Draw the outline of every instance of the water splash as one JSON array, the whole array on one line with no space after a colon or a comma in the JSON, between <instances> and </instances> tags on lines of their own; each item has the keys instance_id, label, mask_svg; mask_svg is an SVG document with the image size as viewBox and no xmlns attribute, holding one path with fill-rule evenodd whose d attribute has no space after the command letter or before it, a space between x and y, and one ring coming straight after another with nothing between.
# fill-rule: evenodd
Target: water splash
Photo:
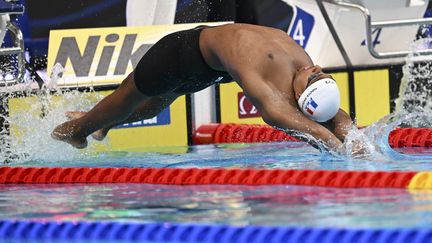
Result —
<instances>
[{"instance_id":1,"label":"water splash","mask_svg":"<svg viewBox=\"0 0 432 243\"><path fill-rule=\"evenodd\" d=\"M432 39L428 38L418 40L412 43L410 47L411 51L406 59L406 63L403 67L403 75L399 92L399 98L395 100L396 104L395 112L383 118L379 121L362 130L353 127L347 136L344 144L345 148L345 153L352 159L362 159L369 157L377 161L411 160L420 159L424 159L431 156L403 154L395 151L388 145L388 137L391 131L398 127L432 127L432 103L430 97L432 97L432 57L421 55L419 51L427 48L431 48ZM367 151L366 155L352 155L355 150L355 145L359 142L363 144L365 151Z\"/></svg>"},{"instance_id":2,"label":"water splash","mask_svg":"<svg viewBox=\"0 0 432 243\"><path fill-rule=\"evenodd\" d=\"M412 127L420 125L423 127L430 127L431 117L430 115L420 112L396 112L398 113L393 113L386 116L379 121L363 129L351 128L344 142L345 152L349 158L356 160L368 158L373 158L374 161L389 162L397 160L405 160L424 159L432 156L405 154L396 151L391 148L388 142L388 138L391 131L398 127L404 126L408 127ZM354 155L355 145L358 141L365 146L365 154Z\"/></svg>"},{"instance_id":3,"label":"water splash","mask_svg":"<svg viewBox=\"0 0 432 243\"><path fill-rule=\"evenodd\" d=\"M428 114L432 114L432 103L429 98L432 97L432 56L427 56L419 54L420 50L432 48L431 44L432 40L430 37L413 42L410 47L410 53L406 59L406 64L403 68L403 75L399 92L399 98L395 100L396 106L396 112L402 112L406 111L411 112L424 112Z\"/></svg>"},{"instance_id":4,"label":"water splash","mask_svg":"<svg viewBox=\"0 0 432 243\"><path fill-rule=\"evenodd\" d=\"M36 91L28 89L21 92L11 93L8 105L10 108L13 106L26 107L25 109L7 109L8 116L2 115L1 117L6 121L0 135L3 141L0 147L0 161L6 162L11 161L17 162L40 161L63 161L83 158L93 153L92 149L78 150L67 144L52 139L50 135L55 126L67 120L65 113L67 111L87 111L97 102L102 99L102 95L96 93L91 90L88 92L61 90L57 87L58 80L61 79L63 68L57 65L53 70L50 82L46 83L44 88ZM6 126L9 126L10 136L8 136L7 132ZM20 99L14 99L16 97Z\"/></svg>"}]
</instances>

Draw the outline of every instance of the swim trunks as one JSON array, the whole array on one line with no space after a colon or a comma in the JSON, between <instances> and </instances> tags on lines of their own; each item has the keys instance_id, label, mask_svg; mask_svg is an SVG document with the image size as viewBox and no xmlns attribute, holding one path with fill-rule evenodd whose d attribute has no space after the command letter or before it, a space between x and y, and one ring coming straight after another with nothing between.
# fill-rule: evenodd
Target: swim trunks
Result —
<instances>
[{"instance_id":1,"label":"swim trunks","mask_svg":"<svg viewBox=\"0 0 432 243\"><path fill-rule=\"evenodd\" d=\"M164 37L149 49L149 50L142 58L135 69L134 76L136 86L145 96L159 96L171 92L181 95L196 92L217 83L227 83L232 81L231 76L226 72L218 71L211 68L205 61L201 53L199 45L199 39L201 31L209 26L200 26L193 29L176 32L168 35Z\"/></svg>"}]
</instances>

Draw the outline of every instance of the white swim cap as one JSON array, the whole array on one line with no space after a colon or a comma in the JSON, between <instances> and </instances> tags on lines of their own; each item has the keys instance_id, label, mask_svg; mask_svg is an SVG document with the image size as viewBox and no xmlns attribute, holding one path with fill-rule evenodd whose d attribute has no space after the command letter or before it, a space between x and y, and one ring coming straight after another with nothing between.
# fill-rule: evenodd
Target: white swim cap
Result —
<instances>
[{"instance_id":1,"label":"white swim cap","mask_svg":"<svg viewBox=\"0 0 432 243\"><path fill-rule=\"evenodd\" d=\"M339 90L336 83L333 79L329 78L326 78L319 80L312 84L303 92L298 101L299 106L301 111L309 118L315 121L320 122L324 122L329 120L335 116L339 110L340 104L340 97Z\"/></svg>"}]
</instances>

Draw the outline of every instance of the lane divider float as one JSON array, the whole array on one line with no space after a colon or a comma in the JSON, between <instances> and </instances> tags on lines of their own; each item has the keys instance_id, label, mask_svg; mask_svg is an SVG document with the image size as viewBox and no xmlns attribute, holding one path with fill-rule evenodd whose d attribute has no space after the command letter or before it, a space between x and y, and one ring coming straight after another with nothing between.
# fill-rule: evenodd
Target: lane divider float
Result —
<instances>
[{"instance_id":1,"label":"lane divider float","mask_svg":"<svg viewBox=\"0 0 432 243\"><path fill-rule=\"evenodd\" d=\"M206 144L229 143L244 143L267 142L298 141L300 141L284 132L265 125L233 124L207 124L199 127L193 135L193 140L195 144ZM395 148L408 147L432 147L432 128L397 128L390 133L388 141L391 147Z\"/></svg>"},{"instance_id":2,"label":"lane divider float","mask_svg":"<svg viewBox=\"0 0 432 243\"><path fill-rule=\"evenodd\" d=\"M259 243L275 242L273 243L284 242L300 243L309 242L336 242L340 243L349 242L367 243L372 242L390 242L394 243L413 242L430 242L432 238L432 229L371 229L327 228L268 226L240 226L199 224L143 223L111 222L50 222L1 220L0 225L0 240L15 240L50 241L54 240L93 241L91 240L114 241L141 242L226 242L248 243L252 242Z\"/></svg>"},{"instance_id":3,"label":"lane divider float","mask_svg":"<svg viewBox=\"0 0 432 243\"><path fill-rule=\"evenodd\" d=\"M47 184L70 183L134 183L180 185L208 185L212 184L225 185L294 185L349 188L403 188L418 189L432 189L432 173L428 172L382 171L351 171L317 170L249 169L236 169L212 168L208 169L188 168L43 168L21 167L0 167L0 184Z\"/></svg>"}]
</instances>

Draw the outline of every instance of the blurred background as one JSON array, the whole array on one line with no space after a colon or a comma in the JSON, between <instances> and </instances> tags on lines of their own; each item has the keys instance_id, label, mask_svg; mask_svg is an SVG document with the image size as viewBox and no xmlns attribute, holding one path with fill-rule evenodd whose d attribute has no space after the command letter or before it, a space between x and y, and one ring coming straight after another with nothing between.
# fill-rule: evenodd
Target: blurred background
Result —
<instances>
[{"instance_id":1,"label":"blurred background","mask_svg":"<svg viewBox=\"0 0 432 243\"><path fill-rule=\"evenodd\" d=\"M140 25L148 25L226 21L233 21L241 23L248 23L274 27L288 32L294 16L295 8L301 1L265 0L156 0L76 0L72 1L64 0L45 0L41 1L19 0L15 2L25 4L25 13L15 17L24 35L26 48L30 55L31 63L37 65L38 70L45 68L48 45L49 31L55 29L88 28ZM431 13L431 1L423 17L430 17ZM11 41L6 37L4 46L9 46ZM392 1L396 2L402 2L407 5L413 1ZM304 1L305 3L310 2L315 5L315 1ZM425 36L424 30L418 34Z\"/></svg>"},{"instance_id":2,"label":"blurred background","mask_svg":"<svg viewBox=\"0 0 432 243\"><path fill-rule=\"evenodd\" d=\"M275 27L287 31L293 15L293 7L280 0L201 0L197 1L187 0L81 0L48 0L40 1L20 0L26 7L25 16L17 18L24 33L26 45L33 59L42 58L47 54L48 46L49 30L57 29L85 28L159 24L228 21L257 24Z\"/></svg>"}]
</instances>

